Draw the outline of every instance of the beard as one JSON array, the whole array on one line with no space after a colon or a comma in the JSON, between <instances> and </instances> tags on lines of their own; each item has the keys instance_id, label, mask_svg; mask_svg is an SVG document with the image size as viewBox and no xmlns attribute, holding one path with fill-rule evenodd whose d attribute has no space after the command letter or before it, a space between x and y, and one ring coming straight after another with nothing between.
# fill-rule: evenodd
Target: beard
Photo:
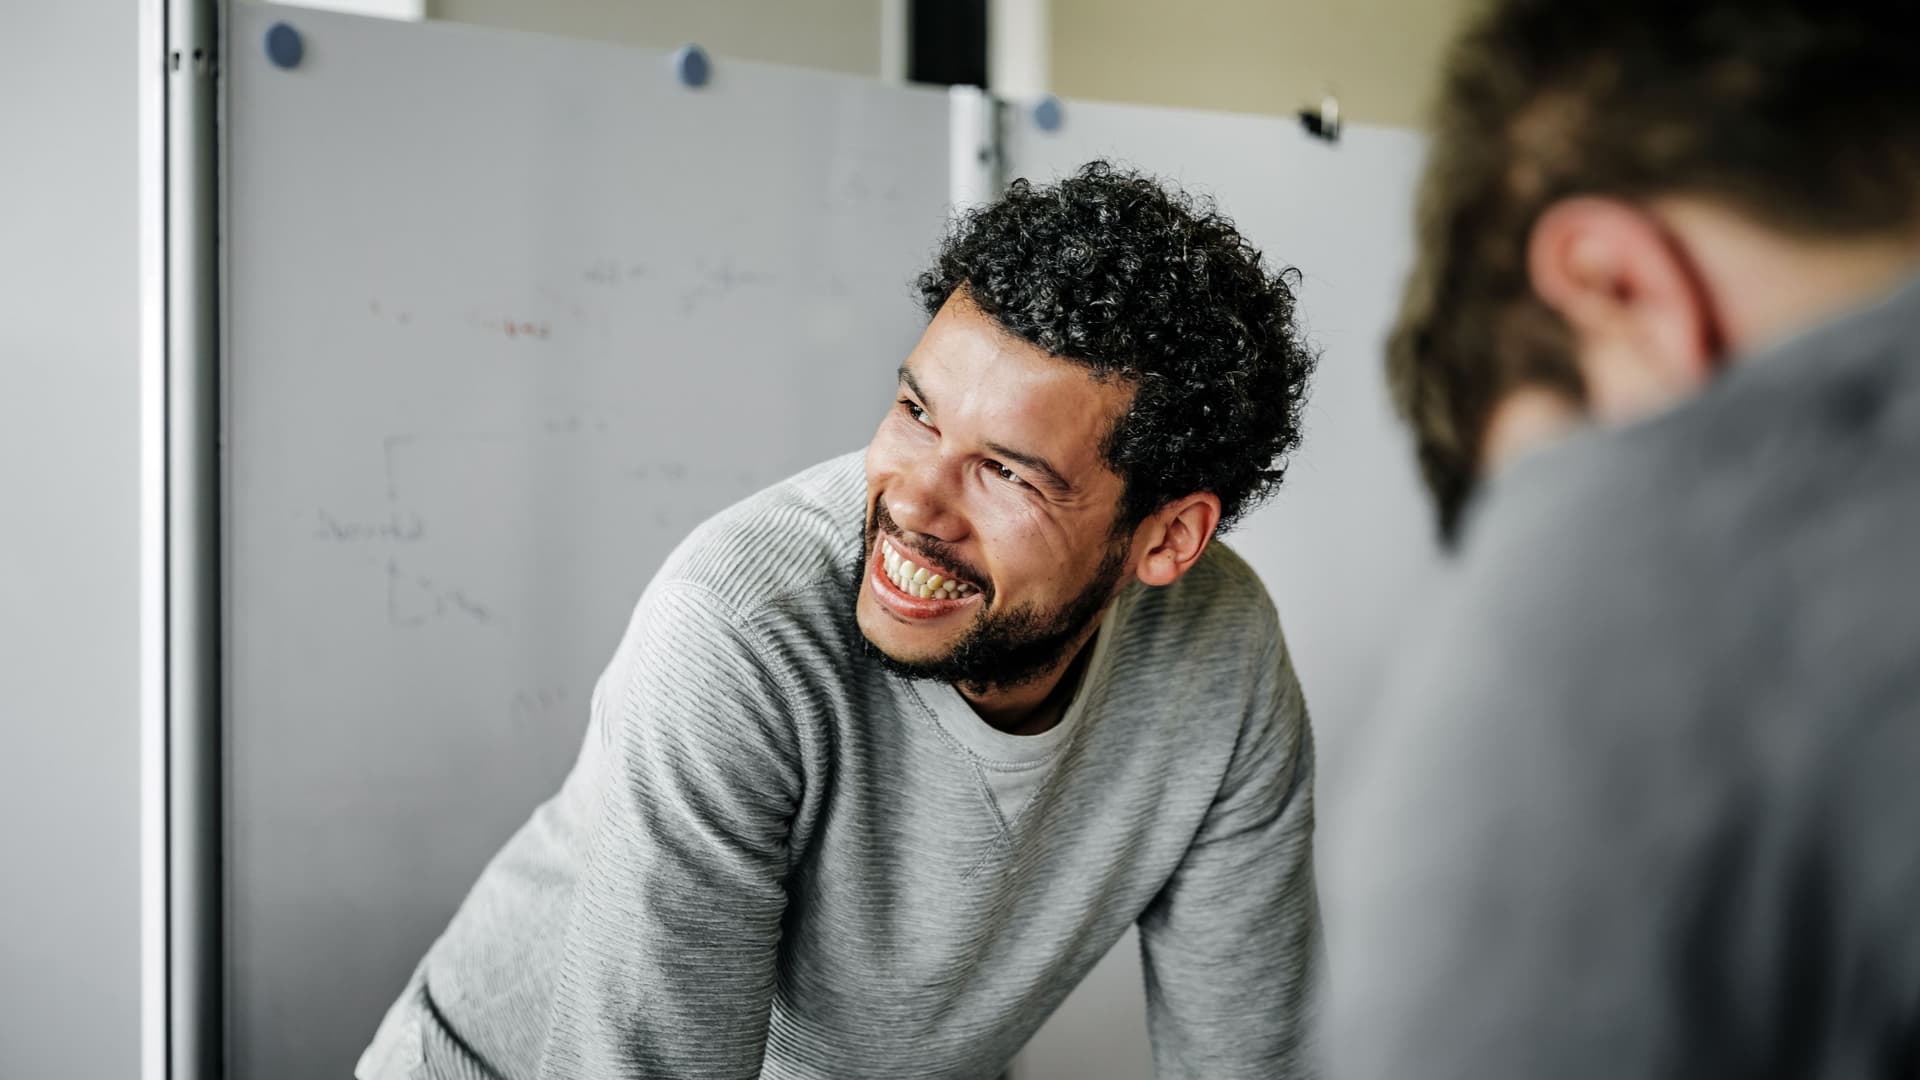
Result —
<instances>
[{"instance_id":1,"label":"beard","mask_svg":"<svg viewBox=\"0 0 1920 1080\"><path fill-rule=\"evenodd\" d=\"M891 673L907 678L950 682L975 695L1024 685L1054 669L1107 607L1123 574L1127 550L1126 537L1114 536L1087 585L1068 602L1050 611L1028 604L1002 611L994 607L995 592L985 577L935 544L920 545L951 568L965 574L981 591L981 608L959 639L938 655L908 660L889 655L862 632L863 652ZM881 526L892 525L881 500L862 530L859 553L854 560L854 600L856 604Z\"/></svg>"}]
</instances>

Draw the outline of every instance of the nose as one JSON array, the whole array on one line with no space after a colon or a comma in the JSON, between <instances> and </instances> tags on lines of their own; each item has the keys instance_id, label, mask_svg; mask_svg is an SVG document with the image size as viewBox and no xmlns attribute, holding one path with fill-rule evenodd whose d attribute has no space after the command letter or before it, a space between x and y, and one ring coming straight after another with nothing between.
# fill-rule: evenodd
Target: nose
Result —
<instances>
[{"instance_id":1,"label":"nose","mask_svg":"<svg viewBox=\"0 0 1920 1080\"><path fill-rule=\"evenodd\" d=\"M888 514L901 529L948 543L958 542L967 535L965 521L950 495L956 490L955 482L946 476L946 469L936 461L909 464L898 472L885 497Z\"/></svg>"}]
</instances>

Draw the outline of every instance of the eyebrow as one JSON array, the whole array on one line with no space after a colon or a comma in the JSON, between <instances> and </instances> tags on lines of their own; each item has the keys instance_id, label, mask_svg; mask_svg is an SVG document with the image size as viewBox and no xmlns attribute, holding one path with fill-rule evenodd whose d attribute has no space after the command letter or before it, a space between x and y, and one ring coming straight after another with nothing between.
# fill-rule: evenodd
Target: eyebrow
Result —
<instances>
[{"instance_id":1,"label":"eyebrow","mask_svg":"<svg viewBox=\"0 0 1920 1080\"><path fill-rule=\"evenodd\" d=\"M996 442L987 442L984 447L998 457L1004 458L1031 472L1040 483L1063 495L1074 493L1077 489L1062 473L1043 457L1017 450ZM903 364L898 371L898 377L931 413L934 409L934 405L911 371Z\"/></svg>"}]
</instances>

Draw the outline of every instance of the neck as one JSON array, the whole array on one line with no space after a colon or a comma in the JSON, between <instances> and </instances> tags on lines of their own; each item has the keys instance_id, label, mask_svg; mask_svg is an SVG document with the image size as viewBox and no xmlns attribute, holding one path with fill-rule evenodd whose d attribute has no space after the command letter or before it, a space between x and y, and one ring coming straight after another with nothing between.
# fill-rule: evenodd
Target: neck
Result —
<instances>
[{"instance_id":1,"label":"neck","mask_svg":"<svg viewBox=\"0 0 1920 1080\"><path fill-rule=\"evenodd\" d=\"M1710 200L1674 197L1655 204L1668 227L1684 238L1709 291L1727 350L1725 360L1734 364L1787 338L1872 302L1920 273L1920 228L1867 238L1842 240L1788 237ZM1523 387L1507 393L1490 411L1480 444L1479 460L1484 471L1496 471L1535 448L1554 442L1591 419L1579 403L1545 387Z\"/></svg>"},{"instance_id":2,"label":"neck","mask_svg":"<svg viewBox=\"0 0 1920 1080\"><path fill-rule=\"evenodd\" d=\"M1488 416L1480 450L1480 461L1487 470L1496 470L1536 448L1557 441L1581 425L1583 419L1580 407L1559 391L1537 386L1526 386L1511 392L1499 401Z\"/></svg>"},{"instance_id":3,"label":"neck","mask_svg":"<svg viewBox=\"0 0 1920 1080\"><path fill-rule=\"evenodd\" d=\"M1057 664L1042 676L1012 687L979 688L962 685L956 687L977 715L996 729L1015 735L1036 735L1049 730L1060 722L1079 685L1092 652L1090 645L1097 631L1097 623L1080 637Z\"/></svg>"},{"instance_id":4,"label":"neck","mask_svg":"<svg viewBox=\"0 0 1920 1080\"><path fill-rule=\"evenodd\" d=\"M1717 203L1703 199L1673 198L1658 204L1663 219L1685 239L1718 301L1718 313L1733 362L1881 297L1920 270L1920 227L1854 239L1787 236Z\"/></svg>"}]
</instances>

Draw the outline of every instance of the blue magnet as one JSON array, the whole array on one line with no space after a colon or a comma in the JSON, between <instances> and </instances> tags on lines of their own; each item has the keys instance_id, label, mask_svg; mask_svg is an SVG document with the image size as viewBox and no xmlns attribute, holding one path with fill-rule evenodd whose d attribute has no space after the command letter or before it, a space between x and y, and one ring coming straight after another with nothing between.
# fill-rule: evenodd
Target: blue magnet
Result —
<instances>
[{"instance_id":1,"label":"blue magnet","mask_svg":"<svg viewBox=\"0 0 1920 1080\"><path fill-rule=\"evenodd\" d=\"M1033 121L1040 130L1048 132L1058 131L1064 121L1063 103L1055 96L1049 95L1034 105L1032 112Z\"/></svg>"},{"instance_id":2,"label":"blue magnet","mask_svg":"<svg viewBox=\"0 0 1920 1080\"><path fill-rule=\"evenodd\" d=\"M266 55L275 66L284 69L291 69L299 65L304 56L304 44L300 32L288 23L280 22L268 28L264 41Z\"/></svg>"},{"instance_id":3,"label":"blue magnet","mask_svg":"<svg viewBox=\"0 0 1920 1080\"><path fill-rule=\"evenodd\" d=\"M706 53L699 45L691 43L684 45L673 54L672 65L677 78L682 85L692 88L702 87L708 82L711 74L711 63Z\"/></svg>"}]
</instances>

